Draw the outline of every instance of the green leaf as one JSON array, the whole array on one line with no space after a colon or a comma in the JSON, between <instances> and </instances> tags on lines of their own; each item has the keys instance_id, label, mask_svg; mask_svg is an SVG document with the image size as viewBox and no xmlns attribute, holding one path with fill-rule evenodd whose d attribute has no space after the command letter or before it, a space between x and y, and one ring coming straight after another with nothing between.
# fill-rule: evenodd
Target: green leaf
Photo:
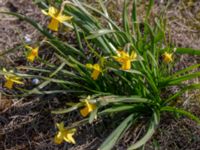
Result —
<instances>
[{"instance_id":1,"label":"green leaf","mask_svg":"<svg viewBox=\"0 0 200 150\"><path fill-rule=\"evenodd\" d=\"M90 114L89 119L89 123L92 123L97 117L97 115L98 109L93 110Z\"/></svg>"},{"instance_id":2,"label":"green leaf","mask_svg":"<svg viewBox=\"0 0 200 150\"><path fill-rule=\"evenodd\" d=\"M200 118L197 117L191 113L182 109L177 108L169 106L164 106L166 107L162 107L161 110L162 111L166 111L173 112L179 114L181 114L188 117L189 118L195 121L200 125Z\"/></svg>"},{"instance_id":3,"label":"green leaf","mask_svg":"<svg viewBox=\"0 0 200 150\"><path fill-rule=\"evenodd\" d=\"M79 104L76 104L73 106L69 108L56 110L50 112L53 114L63 114L68 113L75 110L79 109L83 104L81 103L77 103Z\"/></svg>"},{"instance_id":4,"label":"green leaf","mask_svg":"<svg viewBox=\"0 0 200 150\"><path fill-rule=\"evenodd\" d=\"M92 39L105 35L112 33L113 33L117 32L115 30L105 29L100 29L100 30L92 32L90 33L92 34L86 37L87 41L88 39Z\"/></svg>"},{"instance_id":5,"label":"green leaf","mask_svg":"<svg viewBox=\"0 0 200 150\"><path fill-rule=\"evenodd\" d=\"M194 55L198 55L199 57L200 53L200 50L195 49L191 48L176 48L176 49L175 53L182 54L187 54Z\"/></svg>"},{"instance_id":6,"label":"green leaf","mask_svg":"<svg viewBox=\"0 0 200 150\"><path fill-rule=\"evenodd\" d=\"M165 101L164 102L165 105L170 102L174 99L176 98L188 90L199 89L200 89L200 84L194 84L187 86L182 89L178 92L175 92L177 93L171 96Z\"/></svg>"},{"instance_id":7,"label":"green leaf","mask_svg":"<svg viewBox=\"0 0 200 150\"><path fill-rule=\"evenodd\" d=\"M148 19L151 12L151 10L154 4L154 0L149 0L149 5L148 5L145 18L146 18L146 21Z\"/></svg>"},{"instance_id":8,"label":"green leaf","mask_svg":"<svg viewBox=\"0 0 200 150\"><path fill-rule=\"evenodd\" d=\"M129 128L135 121L137 117L135 116L137 115L132 114L130 115L125 119L124 120L106 139L101 145L98 149L99 150L111 150L117 142L118 141L120 140L120 136L121 138L122 136Z\"/></svg>"},{"instance_id":9,"label":"green leaf","mask_svg":"<svg viewBox=\"0 0 200 150\"><path fill-rule=\"evenodd\" d=\"M129 20L128 17L128 2L126 2L130 0L124 0L123 12L122 16L123 26L125 32L130 34Z\"/></svg>"},{"instance_id":10,"label":"green leaf","mask_svg":"<svg viewBox=\"0 0 200 150\"><path fill-rule=\"evenodd\" d=\"M139 96L128 96L130 97L126 96L103 96L105 97L101 97L96 100L98 101L103 105L105 105L111 103L123 102L124 103L147 103L151 100L144 98L143 98Z\"/></svg>"},{"instance_id":11,"label":"green leaf","mask_svg":"<svg viewBox=\"0 0 200 150\"><path fill-rule=\"evenodd\" d=\"M122 104L124 105L114 106L110 108L108 108L102 111L102 112L107 113L113 113L122 112L120 111L124 112L135 108L135 105L131 106L133 105L126 105Z\"/></svg>"},{"instance_id":12,"label":"green leaf","mask_svg":"<svg viewBox=\"0 0 200 150\"><path fill-rule=\"evenodd\" d=\"M192 70L200 67L200 64L196 64L191 66L190 66L186 68L176 72L171 76L175 77L176 76L184 73Z\"/></svg>"},{"instance_id":13,"label":"green leaf","mask_svg":"<svg viewBox=\"0 0 200 150\"><path fill-rule=\"evenodd\" d=\"M149 126L148 129L147 133L138 141L129 147L128 150L132 150L137 149L144 145L152 136L153 135L158 124L159 119L159 115L154 112L154 114Z\"/></svg>"},{"instance_id":14,"label":"green leaf","mask_svg":"<svg viewBox=\"0 0 200 150\"><path fill-rule=\"evenodd\" d=\"M172 79L168 79L168 85L175 85L179 84L184 81L185 81L198 77L200 77L200 72L195 72L197 73L193 73L185 75L178 77L173 77Z\"/></svg>"}]
</instances>

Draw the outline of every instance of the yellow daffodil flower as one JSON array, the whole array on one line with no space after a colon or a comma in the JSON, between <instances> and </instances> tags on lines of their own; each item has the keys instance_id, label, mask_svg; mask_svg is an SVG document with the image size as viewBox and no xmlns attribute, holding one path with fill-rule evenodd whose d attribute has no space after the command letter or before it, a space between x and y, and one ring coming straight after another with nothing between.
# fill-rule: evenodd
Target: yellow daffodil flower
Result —
<instances>
[{"instance_id":1,"label":"yellow daffodil flower","mask_svg":"<svg viewBox=\"0 0 200 150\"><path fill-rule=\"evenodd\" d=\"M174 54L165 52L163 55L163 61L166 63L172 62L173 60L172 55Z\"/></svg>"},{"instance_id":2,"label":"yellow daffodil flower","mask_svg":"<svg viewBox=\"0 0 200 150\"><path fill-rule=\"evenodd\" d=\"M130 70L131 68L131 62L135 60L136 60L137 56L137 55L134 51L130 54L132 55L130 55L122 50L120 51L118 51L118 56L114 56L113 58L122 65L121 68L123 70Z\"/></svg>"},{"instance_id":3,"label":"yellow daffodil flower","mask_svg":"<svg viewBox=\"0 0 200 150\"><path fill-rule=\"evenodd\" d=\"M95 65L90 64L86 64L86 67L90 69L93 69L93 71L91 75L91 76L93 80L97 80L98 77L102 71L102 70L99 64L93 64Z\"/></svg>"},{"instance_id":4,"label":"yellow daffodil flower","mask_svg":"<svg viewBox=\"0 0 200 150\"><path fill-rule=\"evenodd\" d=\"M38 53L39 47L33 48L29 46L25 46L29 51L28 56L27 54L27 59L28 61L33 62L35 59L36 58L38 57Z\"/></svg>"},{"instance_id":5,"label":"yellow daffodil flower","mask_svg":"<svg viewBox=\"0 0 200 150\"><path fill-rule=\"evenodd\" d=\"M3 70L3 72L6 72L11 74L5 75L4 76L6 80L5 85L4 83L4 87L9 88L7 89L12 89L14 84L14 83L19 84L24 84L22 83L24 82L20 81L20 77L17 77L17 76L13 74L13 70L12 70L8 72L7 71L4 67Z\"/></svg>"},{"instance_id":6,"label":"yellow daffodil flower","mask_svg":"<svg viewBox=\"0 0 200 150\"><path fill-rule=\"evenodd\" d=\"M85 107L80 110L81 115L84 117L85 117L91 112L96 109L96 105L91 103L88 101L90 98L90 96L89 96L84 100L85 106Z\"/></svg>"},{"instance_id":7,"label":"yellow daffodil flower","mask_svg":"<svg viewBox=\"0 0 200 150\"><path fill-rule=\"evenodd\" d=\"M62 12L61 12L54 7L49 7L48 12L47 12L43 10L42 9L43 14L50 16L52 18L50 24L49 22L48 28L54 31L58 31L59 25L59 23L64 23L62 22L68 21L72 19L72 16L70 16L62 15Z\"/></svg>"},{"instance_id":8,"label":"yellow daffodil flower","mask_svg":"<svg viewBox=\"0 0 200 150\"><path fill-rule=\"evenodd\" d=\"M71 129L69 129L69 130L64 127L64 123L62 121L61 123L57 123L56 125L59 131L58 132L54 138L54 142L57 144L61 144L63 141L67 141L66 142L75 144L76 143L73 137L74 133L75 135L76 130L75 128Z\"/></svg>"}]
</instances>

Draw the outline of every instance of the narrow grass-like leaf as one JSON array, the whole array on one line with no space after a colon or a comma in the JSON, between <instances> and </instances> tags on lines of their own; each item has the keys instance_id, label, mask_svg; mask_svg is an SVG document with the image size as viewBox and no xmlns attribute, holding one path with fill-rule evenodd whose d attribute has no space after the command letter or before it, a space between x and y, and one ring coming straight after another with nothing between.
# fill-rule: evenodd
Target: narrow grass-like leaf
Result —
<instances>
[{"instance_id":1,"label":"narrow grass-like leaf","mask_svg":"<svg viewBox=\"0 0 200 150\"><path fill-rule=\"evenodd\" d=\"M152 8L154 4L154 0L149 0L149 4L146 10L146 14L145 19L147 20L148 19L151 12Z\"/></svg>"},{"instance_id":2,"label":"narrow grass-like leaf","mask_svg":"<svg viewBox=\"0 0 200 150\"><path fill-rule=\"evenodd\" d=\"M136 118L135 119L136 115L134 114L129 115L126 119L125 118L122 122L107 138L106 139L98 149L99 150L111 150L115 144L116 144L118 140L120 140L119 138L124 134L127 129L129 129L130 126L135 122Z\"/></svg>"},{"instance_id":3,"label":"narrow grass-like leaf","mask_svg":"<svg viewBox=\"0 0 200 150\"><path fill-rule=\"evenodd\" d=\"M176 98L188 90L199 89L200 89L200 84L194 84L187 86L182 89L178 92L175 92L177 93L171 96L165 101L164 102L165 105L170 102L174 99Z\"/></svg>"},{"instance_id":4,"label":"narrow grass-like leaf","mask_svg":"<svg viewBox=\"0 0 200 150\"><path fill-rule=\"evenodd\" d=\"M148 128L148 130L146 134L138 141L129 147L128 150L132 150L137 149L144 145L152 136L154 134L155 130L156 127L158 122L157 123L158 119L157 121L158 118L156 114L154 112L154 115L152 119Z\"/></svg>"},{"instance_id":5,"label":"narrow grass-like leaf","mask_svg":"<svg viewBox=\"0 0 200 150\"><path fill-rule=\"evenodd\" d=\"M92 123L96 118L97 120L97 115L98 109L93 110L90 114L89 119L89 123Z\"/></svg>"},{"instance_id":6,"label":"narrow grass-like leaf","mask_svg":"<svg viewBox=\"0 0 200 150\"><path fill-rule=\"evenodd\" d=\"M134 109L135 107L135 105L128 105L122 104L124 105L114 106L110 108L108 108L102 111L103 112L108 113L112 113L123 112Z\"/></svg>"},{"instance_id":7,"label":"narrow grass-like leaf","mask_svg":"<svg viewBox=\"0 0 200 150\"><path fill-rule=\"evenodd\" d=\"M182 74L192 70L195 69L199 68L200 66L200 64L197 64L190 66L186 68L176 72L172 75L174 77Z\"/></svg>"},{"instance_id":8,"label":"narrow grass-like leaf","mask_svg":"<svg viewBox=\"0 0 200 150\"><path fill-rule=\"evenodd\" d=\"M97 31L91 33L91 35L87 36L86 39L92 39L105 35L112 33L113 33L117 32L115 30L105 29L101 29Z\"/></svg>"},{"instance_id":9,"label":"narrow grass-like leaf","mask_svg":"<svg viewBox=\"0 0 200 150\"><path fill-rule=\"evenodd\" d=\"M178 48L180 47L176 48L176 49L175 53L182 54L187 54L194 55L198 55L199 57L200 53L200 50L195 49L191 48Z\"/></svg>"},{"instance_id":10,"label":"narrow grass-like leaf","mask_svg":"<svg viewBox=\"0 0 200 150\"><path fill-rule=\"evenodd\" d=\"M168 85L176 85L181 83L181 82L196 78L196 77L200 77L200 72L196 72L196 73L189 74L182 76L179 77L175 77L171 79L168 81Z\"/></svg>"},{"instance_id":11,"label":"narrow grass-like leaf","mask_svg":"<svg viewBox=\"0 0 200 150\"><path fill-rule=\"evenodd\" d=\"M52 114L62 114L69 113L70 112L78 109L82 106L84 105L80 103L79 103L77 104L76 104L73 106L69 108L58 110L51 111Z\"/></svg>"},{"instance_id":12,"label":"narrow grass-like leaf","mask_svg":"<svg viewBox=\"0 0 200 150\"><path fill-rule=\"evenodd\" d=\"M164 106L166 107L161 108L161 111L169 111L169 112L181 114L195 121L200 125L200 118L197 117L191 113L182 109L177 108L169 106Z\"/></svg>"},{"instance_id":13,"label":"narrow grass-like leaf","mask_svg":"<svg viewBox=\"0 0 200 150\"><path fill-rule=\"evenodd\" d=\"M102 97L98 98L97 102L98 100L99 102L104 104L111 103L123 102L124 103L147 103L151 100L144 98L139 97L141 96L128 96L130 97L124 96L104 96L106 97Z\"/></svg>"}]
</instances>

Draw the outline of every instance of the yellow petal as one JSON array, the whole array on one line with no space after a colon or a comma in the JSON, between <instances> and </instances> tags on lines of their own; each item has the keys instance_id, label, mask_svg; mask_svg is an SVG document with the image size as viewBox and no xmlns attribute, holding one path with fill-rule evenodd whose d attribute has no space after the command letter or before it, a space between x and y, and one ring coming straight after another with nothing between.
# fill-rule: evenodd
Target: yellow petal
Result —
<instances>
[{"instance_id":1,"label":"yellow petal","mask_svg":"<svg viewBox=\"0 0 200 150\"><path fill-rule=\"evenodd\" d=\"M7 89L12 89L13 87L13 81L9 80L7 80L4 85L4 87L9 88Z\"/></svg>"},{"instance_id":2,"label":"yellow petal","mask_svg":"<svg viewBox=\"0 0 200 150\"><path fill-rule=\"evenodd\" d=\"M19 80L19 78L14 79L16 78L11 78L10 80L15 83L18 84L25 84L23 82Z\"/></svg>"},{"instance_id":3,"label":"yellow petal","mask_svg":"<svg viewBox=\"0 0 200 150\"><path fill-rule=\"evenodd\" d=\"M49 13L44 10L40 11L45 15L49 15L47 14Z\"/></svg>"},{"instance_id":4,"label":"yellow petal","mask_svg":"<svg viewBox=\"0 0 200 150\"><path fill-rule=\"evenodd\" d=\"M61 132L57 132L59 133L54 137L54 143L59 144L61 144L63 141L63 136Z\"/></svg>"},{"instance_id":5,"label":"yellow petal","mask_svg":"<svg viewBox=\"0 0 200 150\"><path fill-rule=\"evenodd\" d=\"M58 13L58 10L54 7L50 6L52 7L49 7L48 12L49 16L53 17L54 16Z\"/></svg>"},{"instance_id":6,"label":"yellow petal","mask_svg":"<svg viewBox=\"0 0 200 150\"><path fill-rule=\"evenodd\" d=\"M73 17L71 16L59 15L55 18L61 23L63 23L63 22L71 20Z\"/></svg>"},{"instance_id":7,"label":"yellow petal","mask_svg":"<svg viewBox=\"0 0 200 150\"><path fill-rule=\"evenodd\" d=\"M123 63L124 59L123 61L123 58L115 56L113 57L117 62L122 63Z\"/></svg>"},{"instance_id":8,"label":"yellow petal","mask_svg":"<svg viewBox=\"0 0 200 150\"><path fill-rule=\"evenodd\" d=\"M99 64L94 64L93 67L93 69L99 71L100 73L101 69Z\"/></svg>"},{"instance_id":9,"label":"yellow petal","mask_svg":"<svg viewBox=\"0 0 200 150\"><path fill-rule=\"evenodd\" d=\"M33 50L33 48L27 45L25 45L25 49L26 48L31 51Z\"/></svg>"},{"instance_id":10,"label":"yellow petal","mask_svg":"<svg viewBox=\"0 0 200 150\"><path fill-rule=\"evenodd\" d=\"M75 144L76 143L73 137L73 134L75 133L70 134L72 133L67 133L64 137L64 139L66 142Z\"/></svg>"},{"instance_id":11,"label":"yellow petal","mask_svg":"<svg viewBox=\"0 0 200 150\"><path fill-rule=\"evenodd\" d=\"M56 125L60 132L61 131L65 130L64 127L64 122L60 122L62 123L56 123Z\"/></svg>"},{"instance_id":12,"label":"yellow petal","mask_svg":"<svg viewBox=\"0 0 200 150\"><path fill-rule=\"evenodd\" d=\"M137 52L136 54L133 50L130 57L131 60L135 60L137 57Z\"/></svg>"},{"instance_id":13,"label":"yellow petal","mask_svg":"<svg viewBox=\"0 0 200 150\"><path fill-rule=\"evenodd\" d=\"M3 67L3 72L7 72L8 71L4 68Z\"/></svg>"},{"instance_id":14,"label":"yellow petal","mask_svg":"<svg viewBox=\"0 0 200 150\"><path fill-rule=\"evenodd\" d=\"M86 64L86 68L91 69L93 69L93 65L91 64Z\"/></svg>"},{"instance_id":15,"label":"yellow petal","mask_svg":"<svg viewBox=\"0 0 200 150\"><path fill-rule=\"evenodd\" d=\"M168 53L166 51L163 55L163 61L166 63L172 62L173 61L172 57L172 53Z\"/></svg>"},{"instance_id":16,"label":"yellow petal","mask_svg":"<svg viewBox=\"0 0 200 150\"><path fill-rule=\"evenodd\" d=\"M52 17L50 24L49 22L48 28L52 30L53 31L58 31L59 25L59 21L53 18Z\"/></svg>"},{"instance_id":17,"label":"yellow petal","mask_svg":"<svg viewBox=\"0 0 200 150\"><path fill-rule=\"evenodd\" d=\"M35 60L35 56L31 54L30 53L27 57L27 59L29 62L33 62Z\"/></svg>"},{"instance_id":18,"label":"yellow petal","mask_svg":"<svg viewBox=\"0 0 200 150\"><path fill-rule=\"evenodd\" d=\"M91 104L87 107L89 108L89 112L91 112L95 110L96 109L96 105L95 104Z\"/></svg>"},{"instance_id":19,"label":"yellow petal","mask_svg":"<svg viewBox=\"0 0 200 150\"><path fill-rule=\"evenodd\" d=\"M88 109L88 111L89 113L96 109L96 105L89 102L87 98L85 101L86 105L86 106Z\"/></svg>"},{"instance_id":20,"label":"yellow petal","mask_svg":"<svg viewBox=\"0 0 200 150\"><path fill-rule=\"evenodd\" d=\"M94 70L91 75L91 77L93 80L97 80L99 75L100 75L100 71L96 70Z\"/></svg>"},{"instance_id":21,"label":"yellow petal","mask_svg":"<svg viewBox=\"0 0 200 150\"><path fill-rule=\"evenodd\" d=\"M84 107L84 108L80 110L81 115L84 117L85 117L89 114L88 107Z\"/></svg>"}]
</instances>

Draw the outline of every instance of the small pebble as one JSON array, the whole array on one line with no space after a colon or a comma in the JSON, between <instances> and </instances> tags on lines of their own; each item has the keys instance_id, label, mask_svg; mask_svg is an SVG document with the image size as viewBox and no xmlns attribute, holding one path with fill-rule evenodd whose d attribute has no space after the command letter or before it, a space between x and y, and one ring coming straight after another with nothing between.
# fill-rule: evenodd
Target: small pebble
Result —
<instances>
[{"instance_id":1,"label":"small pebble","mask_svg":"<svg viewBox=\"0 0 200 150\"><path fill-rule=\"evenodd\" d=\"M26 34L24 38L25 38L25 42L28 43L29 43L33 40L30 38L30 35Z\"/></svg>"},{"instance_id":2,"label":"small pebble","mask_svg":"<svg viewBox=\"0 0 200 150\"><path fill-rule=\"evenodd\" d=\"M32 80L32 84L37 85L40 83L39 79L36 78Z\"/></svg>"}]
</instances>

